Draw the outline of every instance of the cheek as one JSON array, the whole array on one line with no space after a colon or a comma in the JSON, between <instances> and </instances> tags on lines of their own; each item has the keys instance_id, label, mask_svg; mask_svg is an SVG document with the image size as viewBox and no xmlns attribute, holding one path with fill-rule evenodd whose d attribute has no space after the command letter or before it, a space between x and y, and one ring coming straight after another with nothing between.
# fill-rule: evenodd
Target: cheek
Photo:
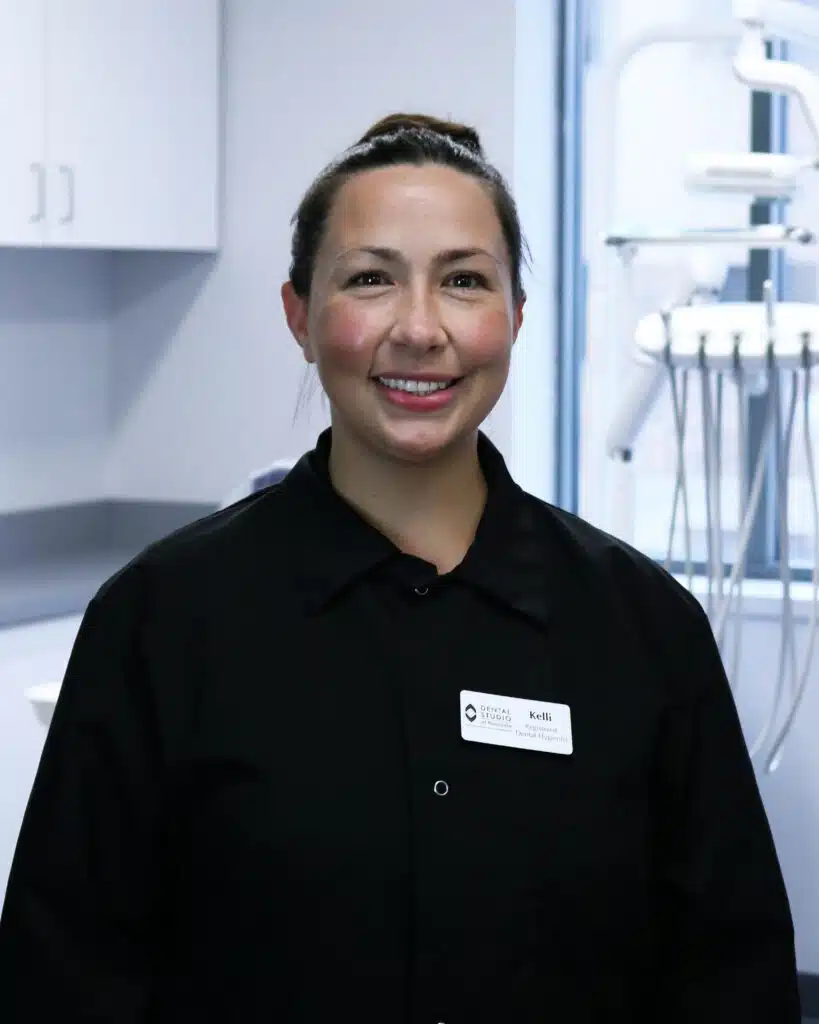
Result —
<instances>
[{"instance_id":1,"label":"cheek","mask_svg":"<svg viewBox=\"0 0 819 1024\"><path fill-rule=\"evenodd\" d=\"M341 304L324 308L317 321L313 334L316 340L316 355L318 364L329 369L359 371L371 364L375 342L375 335L362 310Z\"/></svg>"},{"instance_id":2,"label":"cheek","mask_svg":"<svg viewBox=\"0 0 819 1024\"><path fill-rule=\"evenodd\" d=\"M512 339L509 318L505 310L482 310L472 318L468 329L461 333L461 347L465 355L476 367L481 365L505 362L509 357Z\"/></svg>"}]
</instances>

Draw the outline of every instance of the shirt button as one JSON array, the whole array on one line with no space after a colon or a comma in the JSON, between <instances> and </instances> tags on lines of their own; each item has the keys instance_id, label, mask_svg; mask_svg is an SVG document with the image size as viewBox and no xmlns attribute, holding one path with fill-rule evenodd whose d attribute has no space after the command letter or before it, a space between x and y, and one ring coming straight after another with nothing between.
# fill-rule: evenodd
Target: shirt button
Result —
<instances>
[{"instance_id":1,"label":"shirt button","mask_svg":"<svg viewBox=\"0 0 819 1024\"><path fill-rule=\"evenodd\" d=\"M446 796L449 791L449 786L447 782L443 780L437 780L433 788L436 795L441 796Z\"/></svg>"},{"instance_id":2,"label":"shirt button","mask_svg":"<svg viewBox=\"0 0 819 1024\"><path fill-rule=\"evenodd\" d=\"M425 585L419 585L414 588L414 593L419 596L426 596L429 592L429 587Z\"/></svg>"}]
</instances>

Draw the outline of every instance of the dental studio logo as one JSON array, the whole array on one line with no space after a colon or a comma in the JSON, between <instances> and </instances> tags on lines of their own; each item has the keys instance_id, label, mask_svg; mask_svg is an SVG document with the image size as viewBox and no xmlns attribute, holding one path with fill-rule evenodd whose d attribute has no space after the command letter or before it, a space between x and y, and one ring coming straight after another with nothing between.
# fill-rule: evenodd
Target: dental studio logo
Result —
<instances>
[{"instance_id":1,"label":"dental studio logo","mask_svg":"<svg viewBox=\"0 0 819 1024\"><path fill-rule=\"evenodd\" d=\"M511 727L512 719L511 709L507 706L481 703L477 705L470 703L464 709L464 716L470 725L478 727L502 728L507 729Z\"/></svg>"}]
</instances>

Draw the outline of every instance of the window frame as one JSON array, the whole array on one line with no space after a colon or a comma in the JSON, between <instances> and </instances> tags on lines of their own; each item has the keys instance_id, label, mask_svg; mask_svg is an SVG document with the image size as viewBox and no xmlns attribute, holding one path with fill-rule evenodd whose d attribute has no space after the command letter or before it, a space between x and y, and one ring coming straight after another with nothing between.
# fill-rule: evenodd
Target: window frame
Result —
<instances>
[{"instance_id":1,"label":"window frame","mask_svg":"<svg viewBox=\"0 0 819 1024\"><path fill-rule=\"evenodd\" d=\"M560 131L558 161L559 203L558 219L557 386L555 481L556 503L574 514L578 512L581 447L581 388L586 342L588 268L583 257L584 80L590 56L595 0L558 0L558 75ZM781 539L777 534L776 456L772 451L766 472L763 495L752 530L745 574L747 579L780 580ZM788 98L756 90L750 95L751 115L750 149L755 152L788 152ZM765 281L771 278L777 299L784 300L787 263L784 252L753 249L749 254L746 289L747 301L761 301ZM746 477L749 487L761 448L767 409L767 394L747 398L750 439ZM785 219L785 203L758 200L750 206L750 224L779 223ZM778 40L767 43L769 57L787 60L787 43ZM794 581L811 580L811 570L791 567L790 576ZM685 575L686 567L682 561L673 561L669 567L674 574ZM704 562L693 563L694 575L706 577L708 570ZM724 570L729 574L733 565L728 561Z\"/></svg>"},{"instance_id":2,"label":"window frame","mask_svg":"<svg viewBox=\"0 0 819 1024\"><path fill-rule=\"evenodd\" d=\"M589 6L587 0L558 0L558 42L557 67L559 133L558 138L557 297L556 354L555 463L554 500L557 505L576 514L579 507L581 441L580 434L583 361L585 357L587 290L587 268L583 258L583 171L584 79L589 57Z\"/></svg>"}]
</instances>

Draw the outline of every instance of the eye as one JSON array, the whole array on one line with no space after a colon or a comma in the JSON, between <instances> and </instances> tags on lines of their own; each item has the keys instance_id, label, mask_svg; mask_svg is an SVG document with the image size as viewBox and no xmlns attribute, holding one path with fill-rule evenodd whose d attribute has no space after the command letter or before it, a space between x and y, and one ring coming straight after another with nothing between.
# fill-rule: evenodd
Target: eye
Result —
<instances>
[{"instance_id":1,"label":"eye","mask_svg":"<svg viewBox=\"0 0 819 1024\"><path fill-rule=\"evenodd\" d=\"M447 279L446 284L459 290L474 290L488 287L487 280L485 276L474 271L458 271L451 275Z\"/></svg>"},{"instance_id":2,"label":"eye","mask_svg":"<svg viewBox=\"0 0 819 1024\"><path fill-rule=\"evenodd\" d=\"M384 272L377 270L368 270L357 273L350 278L347 283L347 288L372 287L382 287L390 283Z\"/></svg>"}]
</instances>

